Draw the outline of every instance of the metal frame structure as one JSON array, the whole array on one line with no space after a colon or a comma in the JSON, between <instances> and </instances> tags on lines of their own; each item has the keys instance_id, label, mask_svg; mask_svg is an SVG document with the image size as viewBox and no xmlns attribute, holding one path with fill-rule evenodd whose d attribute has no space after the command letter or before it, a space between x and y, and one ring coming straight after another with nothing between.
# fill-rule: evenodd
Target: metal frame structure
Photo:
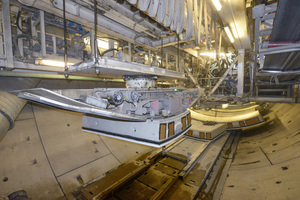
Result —
<instances>
[{"instance_id":1,"label":"metal frame structure","mask_svg":"<svg viewBox=\"0 0 300 200\"><path fill-rule=\"evenodd\" d=\"M29 4L37 11L35 17L31 21L31 42L35 45L40 44L39 49L32 52L33 58L40 58L35 62L24 59L28 45L25 38L18 38L16 43L20 57L13 51L17 51L12 47L14 35L12 35L11 27L15 28L10 19L11 13L15 14L8 0L2 0L2 14L3 34L0 39L3 39L4 48L0 52L4 53L0 58L0 66L5 70L0 72L0 76L43 77L48 77L44 71L53 73L48 78L61 78L64 71L69 76L80 79L87 75L86 80L111 80L120 78L128 73L148 75L157 75L163 80L175 79L180 80L186 80L183 72L185 60L189 55L198 56L197 59L191 59L193 63L197 60L201 51L191 49L197 47L202 49L205 45L207 49L214 47L210 44L214 39L216 59L222 51L222 45L226 43L226 39L222 41L223 30L218 30L218 24L224 26L217 18L218 13L214 10L209 2L186 1L178 0L182 7L175 6L166 7L166 11L147 6L147 1L127 1L123 4L108 0L98 0L95 5L89 0L75 2L70 0L52 2L52 7L42 2ZM255 30L254 63L250 61L249 77L250 81L250 92L245 95L247 81L245 75L247 69L245 56L248 52L242 49L238 50L237 60L231 63L225 57L228 66L217 78L209 75L200 79L205 79L209 85L206 94L202 99L215 101L233 99L237 101L247 101L259 98L261 93L275 92L280 89L260 88L267 83L256 82L261 77L269 77L277 85L287 85L289 84L280 81L279 76L290 75L299 75L298 71L287 72L258 70L262 69L266 55L300 50L299 44L290 44L278 47L266 48L261 38L271 34L277 4L265 5L254 6L252 15L255 20ZM54 23L49 21L49 12L53 12L59 18L65 15L65 20L73 20L85 25L85 29L90 31L83 36L90 39L89 51L90 59L82 60L72 54L72 37L64 37L46 32L46 27ZM108 34L108 43L112 43L118 40L126 40L128 50L123 50L129 55L118 54L118 59L109 56L106 58L97 56L98 52L96 42L100 32ZM68 71L60 67L40 65L40 60L54 58L61 61L68 59L70 63L78 63L68 67ZM231 72L230 76L234 78L235 85L230 92L215 94L217 89L224 91L225 83L230 79L227 75ZM151 66L151 53L156 53L165 64L165 68ZM149 62L145 65L138 63L133 63L135 56L139 54L143 52L143 56L148 55ZM293 97L294 83L290 83L288 88L281 89L290 102ZM168 60L169 55L176 57L176 68L169 71ZM183 9L191 11L186 17L187 26L183 27ZM144 18L137 12L129 10L136 9L145 14ZM39 74L35 75L30 71L25 70L38 70ZM69 42L71 47L64 53ZM23 32L17 28L18 36ZM65 30L72 29L68 25ZM196 76L194 82L199 82ZM64 45L60 42L64 38ZM278 100L284 96L280 94ZM100 78L96 79L99 72ZM23 23L19 21L19 27ZM220 60L217 66L220 68ZM59 49L62 44L64 48ZM259 61L259 68L256 62ZM156 23L151 22L156 19Z\"/></svg>"},{"instance_id":2,"label":"metal frame structure","mask_svg":"<svg viewBox=\"0 0 300 200\"><path fill-rule=\"evenodd\" d=\"M280 78L282 77L295 76L299 75L299 71L295 70L290 71L270 70L264 70L265 58L266 56L279 55L284 53L295 52L300 51L300 47L299 43L291 42L269 42L264 39L265 38L269 39L273 29L278 4L274 3L269 5L261 4L256 6L252 8L252 16L255 21L254 33L255 37L254 52L254 64L251 64L251 85L255 92L254 96L250 97L249 100L251 99L254 101L261 100L259 101L293 102L297 102L297 96L294 96L294 89L296 84L297 86L297 81L281 81ZM276 99L268 98L267 96L263 97L259 97L261 93L275 93L282 92L285 97L282 96L272 97ZM259 80L266 80L267 78L269 79L268 83ZM270 82L274 79L274 83ZM274 88L275 85L278 88Z\"/></svg>"}]
</instances>

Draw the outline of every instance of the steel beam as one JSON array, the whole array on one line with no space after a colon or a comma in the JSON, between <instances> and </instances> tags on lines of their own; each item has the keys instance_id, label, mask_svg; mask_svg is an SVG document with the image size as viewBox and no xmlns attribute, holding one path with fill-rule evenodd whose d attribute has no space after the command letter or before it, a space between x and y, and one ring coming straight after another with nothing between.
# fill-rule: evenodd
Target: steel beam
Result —
<instances>
[{"instance_id":1,"label":"steel beam","mask_svg":"<svg viewBox=\"0 0 300 200\"><path fill-rule=\"evenodd\" d=\"M290 44L290 45L274 47L272 48L262 49L260 52L260 53L265 55L274 54L290 52L295 51L300 51L300 44Z\"/></svg>"},{"instance_id":2,"label":"steel beam","mask_svg":"<svg viewBox=\"0 0 300 200\"><path fill-rule=\"evenodd\" d=\"M114 43L115 41L111 39L108 40L109 49L114 49ZM106 53L106 56L110 57L114 57L115 53L114 55L114 51L109 51L111 52Z\"/></svg>"},{"instance_id":3,"label":"steel beam","mask_svg":"<svg viewBox=\"0 0 300 200\"><path fill-rule=\"evenodd\" d=\"M206 43L207 49L210 49L208 43L208 33L209 35L208 30L208 26L207 11L207 0L204 0L204 17L205 25L205 29Z\"/></svg>"},{"instance_id":4,"label":"steel beam","mask_svg":"<svg viewBox=\"0 0 300 200\"><path fill-rule=\"evenodd\" d=\"M258 74L257 72L257 76L268 76L281 75L279 76L285 75L289 75L287 76L294 75L298 75L300 74L300 70L292 71L283 71L267 70L261 70Z\"/></svg>"},{"instance_id":5,"label":"steel beam","mask_svg":"<svg viewBox=\"0 0 300 200\"><path fill-rule=\"evenodd\" d=\"M23 58L24 54L23 43L23 39L21 38L20 38L18 40L18 45L20 56L22 56ZM19 20L19 27L22 28L22 20ZM17 34L22 34L22 31L17 28Z\"/></svg>"},{"instance_id":6,"label":"steel beam","mask_svg":"<svg viewBox=\"0 0 300 200\"><path fill-rule=\"evenodd\" d=\"M232 69L235 64L238 60L240 56L239 54L231 64L223 75L218 82L210 92L208 96L211 96L216 90L224 80L228 74Z\"/></svg>"},{"instance_id":7,"label":"steel beam","mask_svg":"<svg viewBox=\"0 0 300 200\"><path fill-rule=\"evenodd\" d=\"M204 91L203 87L202 89L198 82L191 73L185 65L184 63L183 65L182 65L184 69L187 73L190 78L197 88L201 91L201 90Z\"/></svg>"},{"instance_id":8,"label":"steel beam","mask_svg":"<svg viewBox=\"0 0 300 200\"><path fill-rule=\"evenodd\" d=\"M128 42L128 53L130 60L131 63L132 61L132 46L130 42Z\"/></svg>"},{"instance_id":9,"label":"steel beam","mask_svg":"<svg viewBox=\"0 0 300 200\"><path fill-rule=\"evenodd\" d=\"M151 50L148 50L148 64L151 68L152 61L151 63Z\"/></svg>"},{"instance_id":10,"label":"steel beam","mask_svg":"<svg viewBox=\"0 0 300 200\"><path fill-rule=\"evenodd\" d=\"M93 29L90 29L90 41L91 53L91 57L95 57L95 40L96 42L95 37L95 33Z\"/></svg>"},{"instance_id":11,"label":"steel beam","mask_svg":"<svg viewBox=\"0 0 300 200\"><path fill-rule=\"evenodd\" d=\"M3 56L4 57L3 41L3 35L2 37L3 33L2 30L3 32L2 27L2 20L0 20L0 57ZM0 11L0 15L2 16L2 11Z\"/></svg>"},{"instance_id":12,"label":"steel beam","mask_svg":"<svg viewBox=\"0 0 300 200\"><path fill-rule=\"evenodd\" d=\"M41 47L41 53L42 57L45 57L46 55L46 40L45 25L44 11L40 11L40 31Z\"/></svg>"},{"instance_id":13,"label":"steel beam","mask_svg":"<svg viewBox=\"0 0 300 200\"><path fill-rule=\"evenodd\" d=\"M53 54L56 55L57 54L56 43L56 36L52 36L53 48Z\"/></svg>"},{"instance_id":14,"label":"steel beam","mask_svg":"<svg viewBox=\"0 0 300 200\"><path fill-rule=\"evenodd\" d=\"M250 96L254 95L253 94L254 84L254 80L255 66L253 62L250 62L250 75L249 73L250 77Z\"/></svg>"},{"instance_id":15,"label":"steel beam","mask_svg":"<svg viewBox=\"0 0 300 200\"><path fill-rule=\"evenodd\" d=\"M249 100L251 102L265 102L280 103L295 103L295 98L281 97L249 97L248 101Z\"/></svg>"},{"instance_id":16,"label":"steel beam","mask_svg":"<svg viewBox=\"0 0 300 200\"><path fill-rule=\"evenodd\" d=\"M237 92L237 97L241 97L243 96L244 82L244 57L245 51L243 50L239 50L238 68L238 75Z\"/></svg>"},{"instance_id":17,"label":"steel beam","mask_svg":"<svg viewBox=\"0 0 300 200\"><path fill-rule=\"evenodd\" d=\"M9 68L14 68L13 59L12 39L11 28L10 11L10 7L9 0L2 0L2 15L3 25L4 43L5 52L6 62L6 67Z\"/></svg>"},{"instance_id":18,"label":"steel beam","mask_svg":"<svg viewBox=\"0 0 300 200\"><path fill-rule=\"evenodd\" d=\"M36 25L35 21L32 20L31 23L31 33L33 37L36 37L37 36ZM35 45L36 42L33 38L32 40L32 44Z\"/></svg>"},{"instance_id":19,"label":"steel beam","mask_svg":"<svg viewBox=\"0 0 300 200\"><path fill-rule=\"evenodd\" d=\"M59 74L41 73L23 72L5 71L0 71L0 78L1 76L10 77L15 77L34 78L53 79L65 79L65 77L63 74ZM106 78L90 77L83 76L69 75L68 79L71 80L76 80L95 81L114 82L122 82L123 84L124 80L122 79L110 79Z\"/></svg>"}]
</instances>

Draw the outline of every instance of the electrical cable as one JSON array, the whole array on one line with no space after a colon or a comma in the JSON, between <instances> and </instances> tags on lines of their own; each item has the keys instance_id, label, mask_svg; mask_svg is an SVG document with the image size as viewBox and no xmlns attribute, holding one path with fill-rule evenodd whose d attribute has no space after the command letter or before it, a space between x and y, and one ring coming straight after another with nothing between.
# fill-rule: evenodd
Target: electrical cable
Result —
<instances>
[{"instance_id":1,"label":"electrical cable","mask_svg":"<svg viewBox=\"0 0 300 200\"><path fill-rule=\"evenodd\" d=\"M23 34L27 34L30 33L31 29L30 30L30 26L27 25L30 23L26 22L27 27L24 31L22 27L20 27L19 22L21 14L22 7L20 6L16 17L16 21L15 23L17 27Z\"/></svg>"},{"instance_id":2,"label":"electrical cable","mask_svg":"<svg viewBox=\"0 0 300 200\"><path fill-rule=\"evenodd\" d=\"M31 41L32 37L31 35L23 34L20 34L13 36L13 41L12 39L13 45L13 47L15 51L17 56L20 56L20 52L18 46L18 39L20 38L24 38L28 40L29 45L28 49L31 50L32 50L32 43Z\"/></svg>"},{"instance_id":3,"label":"electrical cable","mask_svg":"<svg viewBox=\"0 0 300 200\"><path fill-rule=\"evenodd\" d=\"M107 53L113 51L120 51L118 49L114 48L106 50L99 55L102 57Z\"/></svg>"}]
</instances>

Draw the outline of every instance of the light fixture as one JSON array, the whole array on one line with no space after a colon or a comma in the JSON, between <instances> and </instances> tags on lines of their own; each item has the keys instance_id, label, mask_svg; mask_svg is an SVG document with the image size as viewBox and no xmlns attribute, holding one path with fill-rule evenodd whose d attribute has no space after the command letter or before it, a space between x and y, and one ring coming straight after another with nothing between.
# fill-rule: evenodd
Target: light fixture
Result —
<instances>
[{"instance_id":1,"label":"light fixture","mask_svg":"<svg viewBox=\"0 0 300 200\"><path fill-rule=\"evenodd\" d=\"M100 39L97 39L98 47L99 48L105 49L109 49L109 46L108 41ZM85 44L86 45L90 45L90 37L87 37L83 39Z\"/></svg>"},{"instance_id":2,"label":"light fixture","mask_svg":"<svg viewBox=\"0 0 300 200\"><path fill-rule=\"evenodd\" d=\"M222 104L222 109L225 109L229 107L229 104Z\"/></svg>"},{"instance_id":3,"label":"light fixture","mask_svg":"<svg viewBox=\"0 0 300 200\"><path fill-rule=\"evenodd\" d=\"M219 0L212 0L213 3L217 11L220 11L222 7L222 6Z\"/></svg>"},{"instance_id":4,"label":"light fixture","mask_svg":"<svg viewBox=\"0 0 300 200\"><path fill-rule=\"evenodd\" d=\"M64 61L50 60L38 59L37 61L36 59L36 64L41 65L51 66L56 67L65 67L65 65ZM67 63L67 65L72 65L75 63Z\"/></svg>"},{"instance_id":5,"label":"light fixture","mask_svg":"<svg viewBox=\"0 0 300 200\"><path fill-rule=\"evenodd\" d=\"M236 27L233 22L232 24L231 22L230 27L233 27L235 28L232 28L232 31L235 39L238 39L238 33L236 28L235 27Z\"/></svg>"},{"instance_id":6,"label":"light fixture","mask_svg":"<svg viewBox=\"0 0 300 200\"><path fill-rule=\"evenodd\" d=\"M103 40L97 39L98 45L99 48L108 49L109 49L109 45L108 42Z\"/></svg>"},{"instance_id":7,"label":"light fixture","mask_svg":"<svg viewBox=\"0 0 300 200\"><path fill-rule=\"evenodd\" d=\"M232 34L228 26L227 26L225 27L224 28L224 29L232 44L234 41L234 39Z\"/></svg>"}]
</instances>

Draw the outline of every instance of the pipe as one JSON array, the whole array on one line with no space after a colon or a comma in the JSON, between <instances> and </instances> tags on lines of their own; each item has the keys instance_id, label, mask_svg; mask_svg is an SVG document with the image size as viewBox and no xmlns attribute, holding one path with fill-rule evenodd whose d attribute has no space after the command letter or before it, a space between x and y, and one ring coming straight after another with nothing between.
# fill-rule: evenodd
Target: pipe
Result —
<instances>
[{"instance_id":1,"label":"pipe","mask_svg":"<svg viewBox=\"0 0 300 200\"><path fill-rule=\"evenodd\" d=\"M249 102L262 102L277 103L295 103L295 98L279 97L250 97L248 98Z\"/></svg>"},{"instance_id":2,"label":"pipe","mask_svg":"<svg viewBox=\"0 0 300 200\"><path fill-rule=\"evenodd\" d=\"M67 34L66 19L66 5L65 0L63 0L63 18L64 34L64 55L65 71L69 70L68 69L67 64L68 62L67 49L68 51L67 46Z\"/></svg>"},{"instance_id":3,"label":"pipe","mask_svg":"<svg viewBox=\"0 0 300 200\"><path fill-rule=\"evenodd\" d=\"M275 41L272 42L268 41L264 41L262 44L262 48L267 48L282 47L291 45L295 45L300 44L300 42L296 41L286 41L282 42L281 40L281 42Z\"/></svg>"},{"instance_id":4,"label":"pipe","mask_svg":"<svg viewBox=\"0 0 300 200\"><path fill-rule=\"evenodd\" d=\"M98 56L98 47L97 32L97 27L98 23L97 16L97 2L98 1L94 0L94 42L93 40L94 46L94 54L96 59Z\"/></svg>"},{"instance_id":5,"label":"pipe","mask_svg":"<svg viewBox=\"0 0 300 200\"><path fill-rule=\"evenodd\" d=\"M65 76L61 74L37 73L23 72L5 71L0 71L0 76L11 77L19 77L34 78L53 79L65 79ZM122 79L115 79L105 78L91 77L79 76L69 75L68 79L71 80L78 80L91 81L95 81L100 82L98 81L111 82L124 82L124 80Z\"/></svg>"},{"instance_id":6,"label":"pipe","mask_svg":"<svg viewBox=\"0 0 300 200\"><path fill-rule=\"evenodd\" d=\"M3 139L8 130L10 130L14 125L14 120L15 120L26 103L26 101L21 99L14 95L8 93L7 91L9 91L19 89L24 89L36 87L39 81L38 79L32 79L14 78L10 78L4 77L0 79L0 141Z\"/></svg>"}]
</instances>

